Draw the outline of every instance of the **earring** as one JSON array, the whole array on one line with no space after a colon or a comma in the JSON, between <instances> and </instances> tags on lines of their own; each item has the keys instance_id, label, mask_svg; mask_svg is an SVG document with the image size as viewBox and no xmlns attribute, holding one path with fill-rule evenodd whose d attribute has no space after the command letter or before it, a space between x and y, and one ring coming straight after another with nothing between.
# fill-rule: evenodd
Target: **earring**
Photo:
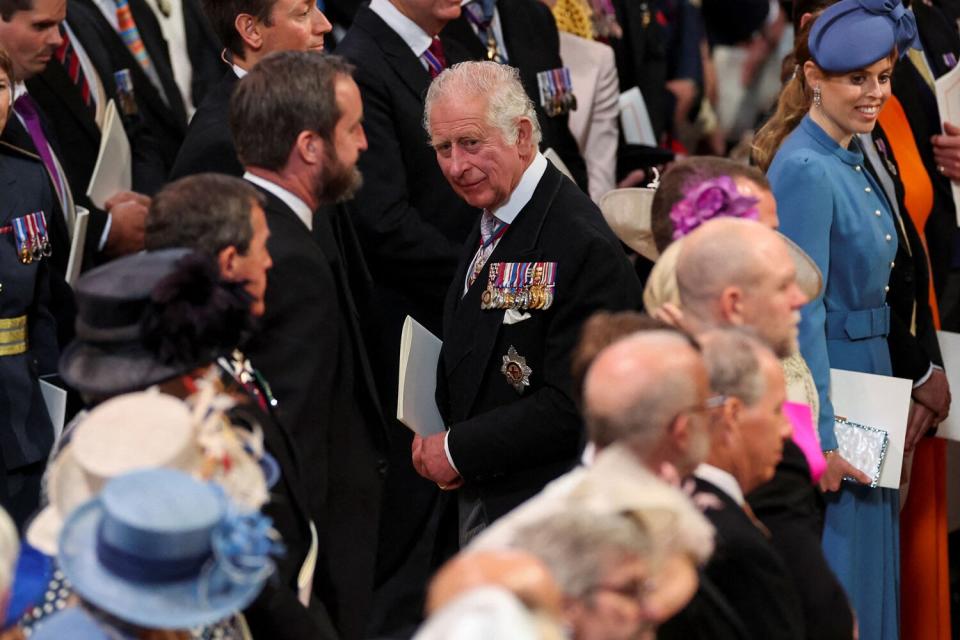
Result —
<instances>
[{"instance_id":1,"label":"earring","mask_svg":"<svg viewBox=\"0 0 960 640\"><path fill-rule=\"evenodd\" d=\"M816 85L813 90L813 104L819 108L822 104L822 96L820 86Z\"/></svg>"}]
</instances>

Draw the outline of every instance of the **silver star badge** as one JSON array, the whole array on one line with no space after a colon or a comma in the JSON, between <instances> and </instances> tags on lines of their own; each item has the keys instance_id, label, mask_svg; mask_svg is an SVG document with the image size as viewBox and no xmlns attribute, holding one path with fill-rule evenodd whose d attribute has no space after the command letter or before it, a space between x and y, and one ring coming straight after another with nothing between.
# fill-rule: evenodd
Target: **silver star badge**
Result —
<instances>
[{"instance_id":1,"label":"silver star badge","mask_svg":"<svg viewBox=\"0 0 960 640\"><path fill-rule=\"evenodd\" d=\"M526 363L525 357L519 355L513 345L508 348L508 353L502 357L501 373L505 375L507 381L518 393L522 393L525 387L530 386L530 375L533 371Z\"/></svg>"}]
</instances>

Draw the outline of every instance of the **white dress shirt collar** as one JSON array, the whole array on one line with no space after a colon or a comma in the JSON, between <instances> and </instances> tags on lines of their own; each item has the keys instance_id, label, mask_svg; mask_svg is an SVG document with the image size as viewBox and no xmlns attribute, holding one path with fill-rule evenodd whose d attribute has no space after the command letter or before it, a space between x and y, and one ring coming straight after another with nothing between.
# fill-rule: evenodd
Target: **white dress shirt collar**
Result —
<instances>
[{"instance_id":1,"label":"white dress shirt collar","mask_svg":"<svg viewBox=\"0 0 960 640\"><path fill-rule=\"evenodd\" d=\"M695 476L712 484L725 493L739 505L742 507L745 503L745 501L742 490L738 482L733 475L726 471L705 463L701 463L694 471Z\"/></svg>"},{"instance_id":2,"label":"white dress shirt collar","mask_svg":"<svg viewBox=\"0 0 960 640\"><path fill-rule=\"evenodd\" d=\"M309 230L313 231L313 212L307 203L293 193L278 185L264 178L255 175L249 172L245 172L243 176L244 179L266 190L278 198L291 209Z\"/></svg>"},{"instance_id":3,"label":"white dress shirt collar","mask_svg":"<svg viewBox=\"0 0 960 640\"><path fill-rule=\"evenodd\" d=\"M548 160L538 151L534 159L524 172L518 184L504 204L491 212L496 218L508 224L512 224L519 213L530 201L534 192L546 170Z\"/></svg>"},{"instance_id":4,"label":"white dress shirt collar","mask_svg":"<svg viewBox=\"0 0 960 640\"><path fill-rule=\"evenodd\" d=\"M407 45L416 57L420 58L429 47L432 41L432 37L413 21L402 13L388 0L371 0L369 9L379 16Z\"/></svg>"}]
</instances>

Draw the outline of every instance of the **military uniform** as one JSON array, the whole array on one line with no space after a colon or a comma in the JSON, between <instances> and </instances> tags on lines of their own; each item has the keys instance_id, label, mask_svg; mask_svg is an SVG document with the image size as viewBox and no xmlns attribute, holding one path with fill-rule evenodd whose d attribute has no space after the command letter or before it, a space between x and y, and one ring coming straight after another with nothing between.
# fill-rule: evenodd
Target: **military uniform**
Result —
<instances>
[{"instance_id":1,"label":"military uniform","mask_svg":"<svg viewBox=\"0 0 960 640\"><path fill-rule=\"evenodd\" d=\"M55 211L53 198L43 165L38 157L19 148L0 142L0 190L4 195L0 200L0 451L2 455L4 477L0 489L0 501L20 527L38 506L41 475L54 438L52 426L40 391L38 375L56 372L58 353L55 321L48 307L50 296L47 259L31 260L29 264L22 263L16 242L15 220L41 210L47 215Z\"/></svg>"}]
</instances>

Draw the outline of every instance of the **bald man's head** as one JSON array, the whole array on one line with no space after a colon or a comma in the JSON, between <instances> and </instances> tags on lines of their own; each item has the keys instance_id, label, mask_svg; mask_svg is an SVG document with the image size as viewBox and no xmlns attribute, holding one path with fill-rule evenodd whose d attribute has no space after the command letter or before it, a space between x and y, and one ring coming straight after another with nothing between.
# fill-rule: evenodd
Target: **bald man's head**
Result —
<instances>
[{"instance_id":1,"label":"bald man's head","mask_svg":"<svg viewBox=\"0 0 960 640\"><path fill-rule=\"evenodd\" d=\"M688 338L674 331L651 330L626 337L602 351L595 359L586 376L583 395L585 419L591 440L600 447L623 441L642 457L660 455L666 447L676 459L663 460L686 468L700 461L691 459L705 454L700 441L666 444L676 434L671 432L682 414L703 405L708 395L708 378L701 356Z\"/></svg>"},{"instance_id":2,"label":"bald man's head","mask_svg":"<svg viewBox=\"0 0 960 640\"><path fill-rule=\"evenodd\" d=\"M703 325L750 327L779 357L785 357L796 351L799 310L808 300L797 284L795 264L783 239L774 231L754 221L729 218L708 221L684 239L677 263L677 283L683 312Z\"/></svg>"},{"instance_id":3,"label":"bald man's head","mask_svg":"<svg viewBox=\"0 0 960 640\"><path fill-rule=\"evenodd\" d=\"M481 586L498 586L509 590L531 610L540 610L553 615L559 615L562 601L560 589L544 562L531 552L511 550L498 550L462 552L451 559L436 573L429 587L426 608L428 615L436 611L463 593Z\"/></svg>"}]
</instances>

